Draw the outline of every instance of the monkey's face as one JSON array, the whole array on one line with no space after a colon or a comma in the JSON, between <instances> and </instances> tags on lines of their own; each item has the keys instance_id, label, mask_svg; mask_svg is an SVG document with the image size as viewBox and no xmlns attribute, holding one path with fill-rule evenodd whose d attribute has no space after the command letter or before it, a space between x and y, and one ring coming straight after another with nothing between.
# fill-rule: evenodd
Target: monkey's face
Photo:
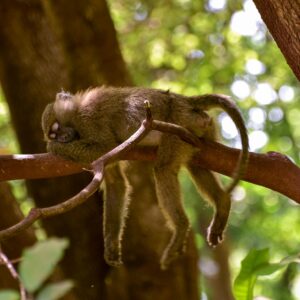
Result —
<instances>
[{"instance_id":1,"label":"monkey's face","mask_svg":"<svg viewBox=\"0 0 300 300\"><path fill-rule=\"evenodd\" d=\"M79 135L77 131L73 128L68 126L64 126L59 123L55 114L53 104L49 104L44 111L42 117L42 126L46 142L52 141L56 141L62 143L66 143L71 142L77 139L79 139Z\"/></svg>"},{"instance_id":2,"label":"monkey's face","mask_svg":"<svg viewBox=\"0 0 300 300\"><path fill-rule=\"evenodd\" d=\"M79 135L77 131L74 128L66 126L62 126L57 121L53 123L49 130L48 135L49 140L54 140L62 143L66 143L71 142L75 140L79 139Z\"/></svg>"}]
</instances>

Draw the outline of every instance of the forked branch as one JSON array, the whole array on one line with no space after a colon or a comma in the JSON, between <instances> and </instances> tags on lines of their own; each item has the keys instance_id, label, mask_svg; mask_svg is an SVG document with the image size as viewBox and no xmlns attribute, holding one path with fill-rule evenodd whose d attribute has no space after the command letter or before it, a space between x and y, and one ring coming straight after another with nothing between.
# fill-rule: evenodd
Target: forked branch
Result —
<instances>
[{"instance_id":1,"label":"forked branch","mask_svg":"<svg viewBox=\"0 0 300 300\"><path fill-rule=\"evenodd\" d=\"M146 101L146 118L142 123L139 129L129 138L121 144L96 160L92 163L90 171L94 174L93 178L89 184L77 194L69 199L59 204L50 207L42 208L33 208L23 220L16 224L4 230L0 231L0 241L13 236L26 229L39 219L44 219L56 215L62 214L69 211L83 203L93 194L96 192L103 180L105 164L106 165L119 159L121 155L123 155L129 151L147 135L151 129L152 121L152 117L149 103Z\"/></svg>"},{"instance_id":2,"label":"forked branch","mask_svg":"<svg viewBox=\"0 0 300 300\"><path fill-rule=\"evenodd\" d=\"M147 117L143 122L139 129L129 139L95 161L90 165L85 165L69 161L54 155L48 154L23 155L9 156L0 156L0 180L7 180L23 178L29 179L63 176L81 172L88 169L93 172L94 176L90 184L75 196L57 205L45 208L35 208L19 223L7 229L0 231L0 240L11 237L32 225L36 220L46 218L66 212L83 203L98 189L104 175L104 167L109 163L119 160L146 160L154 161L156 158L156 147L134 147L152 130L157 130L178 135L183 140L199 148L199 152L194 156L194 163L201 168L209 169L225 175L232 176L234 170L240 154L240 150L230 148L215 142L196 137L187 130L179 126L173 124L152 120L151 112L149 107L146 107ZM248 166L243 179L250 182L267 187L283 194L300 204L300 169L285 156L276 152L270 152L266 154L250 153Z\"/></svg>"}]
</instances>

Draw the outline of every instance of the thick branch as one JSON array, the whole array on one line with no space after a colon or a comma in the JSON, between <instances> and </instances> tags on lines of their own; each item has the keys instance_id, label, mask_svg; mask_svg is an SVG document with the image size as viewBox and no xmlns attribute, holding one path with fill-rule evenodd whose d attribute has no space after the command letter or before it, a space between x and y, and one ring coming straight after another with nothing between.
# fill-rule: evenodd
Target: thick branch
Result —
<instances>
[{"instance_id":1,"label":"thick branch","mask_svg":"<svg viewBox=\"0 0 300 300\"><path fill-rule=\"evenodd\" d=\"M0 231L0 240L10 237L27 228L38 219L45 218L64 213L83 203L96 191L103 179L105 165L121 159L135 159L139 158L151 160L155 159L155 149L148 149L141 152L133 151L134 147L152 130L158 130L169 133L178 135L181 139L200 149L199 153L193 158L200 167L213 170L227 175L236 177L235 166L238 161L240 164L241 150L232 149L214 142L204 140L197 137L183 127L173 124L153 120L151 114L149 102L146 100L146 118L140 127L134 134L121 144L92 163L89 167L94 174L94 176L90 184L73 197L59 204L45 208L36 208L32 209L28 216L17 224L7 229ZM252 153L250 160L250 165L244 173L244 168L239 168L239 174L244 175L243 179L272 188L293 198L296 202L300 203L299 188L297 190L297 180L300 176L300 169L284 156L275 152L271 152L266 155L259 155ZM7 174L7 164L1 164L0 174ZM243 155L246 163L248 156L248 151L244 149ZM74 172L78 172L79 168L79 164L74 164ZM41 165L37 171L45 171L45 167ZM3 161L12 162L6 155ZM68 174L72 168L71 163L68 167ZM33 171L32 166L27 166L31 172ZM286 173L282 178L282 170ZM30 157L27 157L27 164ZM30 156L33 160L34 155ZM283 178L285 180L277 180ZM130 149L132 152L130 156Z\"/></svg>"},{"instance_id":2,"label":"thick branch","mask_svg":"<svg viewBox=\"0 0 300 300\"><path fill-rule=\"evenodd\" d=\"M245 181L264 186L287 196L300 204L300 169L285 156L279 153L273 152L265 154L250 153L250 157L246 174L243 178ZM44 154L9 156L0 156L0 181L18 179L23 178L27 179L44 178L64 176L80 172L90 166L78 164L50 154L44 152ZM240 150L230 148L215 142L199 139L199 146L201 149L194 158L194 161L199 167L209 169L225 175L229 176L233 173ZM136 147L127 153L121 156L120 159L127 160L155 160L156 156L156 149L153 147Z\"/></svg>"},{"instance_id":3,"label":"thick branch","mask_svg":"<svg viewBox=\"0 0 300 300\"><path fill-rule=\"evenodd\" d=\"M150 132L152 123L152 117L149 102L145 100L146 108L146 120L143 121L139 129L134 134L121 144L91 163L91 170L94 174L92 181L83 189L77 194L71 198L63 202L53 206L44 208L33 208L25 218L16 224L4 230L0 231L0 241L11 237L26 229L36 221L42 219L67 212L83 203L93 194L97 191L103 179L105 165L117 160L130 150ZM1 169L3 171L2 166Z\"/></svg>"},{"instance_id":4,"label":"thick branch","mask_svg":"<svg viewBox=\"0 0 300 300\"><path fill-rule=\"evenodd\" d=\"M274 39L285 57L289 65L298 79L300 80L300 42L300 5L299 1L291 0L253 0Z\"/></svg>"}]
</instances>

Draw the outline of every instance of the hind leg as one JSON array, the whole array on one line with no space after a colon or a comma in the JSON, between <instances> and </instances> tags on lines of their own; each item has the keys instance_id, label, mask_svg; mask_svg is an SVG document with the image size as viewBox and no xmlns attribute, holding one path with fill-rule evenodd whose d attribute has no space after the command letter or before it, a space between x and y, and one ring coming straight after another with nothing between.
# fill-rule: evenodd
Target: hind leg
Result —
<instances>
[{"instance_id":1,"label":"hind leg","mask_svg":"<svg viewBox=\"0 0 300 300\"><path fill-rule=\"evenodd\" d=\"M205 195L210 201L214 206L215 210L213 218L208 230L207 237L208 244L211 246L217 246L223 239L224 232L227 224L230 211L231 203L231 198L229 194L224 191L220 183L214 174L208 170L197 167L190 162L187 167L199 191Z\"/></svg>"},{"instance_id":2,"label":"hind leg","mask_svg":"<svg viewBox=\"0 0 300 300\"><path fill-rule=\"evenodd\" d=\"M113 266L117 266L122 264L122 239L125 225L125 221L127 212L127 208L129 204L129 198L127 197L125 179L120 169L120 165L116 164L107 168L105 171L105 184L104 207L103 225L104 243L104 256L107 263Z\"/></svg>"},{"instance_id":3,"label":"hind leg","mask_svg":"<svg viewBox=\"0 0 300 300\"><path fill-rule=\"evenodd\" d=\"M181 193L178 178L178 172L182 162L182 158L181 156L184 150L183 142L179 141L177 137L173 136L164 135L158 151L158 157L154 169L155 181L157 194L159 205L167 222L168 225L172 232L172 236L161 258L161 268L166 269L172 261L184 252L185 244L190 226L182 204Z\"/></svg>"}]
</instances>

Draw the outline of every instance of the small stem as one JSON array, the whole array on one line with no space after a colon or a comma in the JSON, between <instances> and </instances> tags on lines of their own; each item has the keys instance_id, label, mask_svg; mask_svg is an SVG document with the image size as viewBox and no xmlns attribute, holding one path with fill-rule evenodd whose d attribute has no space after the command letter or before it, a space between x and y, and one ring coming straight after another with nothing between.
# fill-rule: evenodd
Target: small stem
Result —
<instances>
[{"instance_id":1,"label":"small stem","mask_svg":"<svg viewBox=\"0 0 300 300\"><path fill-rule=\"evenodd\" d=\"M0 240L4 240L13 236L28 228L30 226L37 220L46 218L65 213L82 204L92 195L96 192L103 180L104 174L104 168L107 164L118 160L119 158L130 150L138 143L151 131L152 121L152 116L149 104L145 103L146 114L146 118L136 132L120 145L102 156L91 164L94 175L92 181L76 195L59 204L50 207L42 208L33 208L25 218L18 223L4 230L0 231Z\"/></svg>"},{"instance_id":2,"label":"small stem","mask_svg":"<svg viewBox=\"0 0 300 300\"><path fill-rule=\"evenodd\" d=\"M1 244L0 246L0 263L3 263L7 268L13 278L18 282L21 299L22 300L27 300L26 291L21 279L18 274L13 265L13 264L4 253L2 250Z\"/></svg>"}]
</instances>

